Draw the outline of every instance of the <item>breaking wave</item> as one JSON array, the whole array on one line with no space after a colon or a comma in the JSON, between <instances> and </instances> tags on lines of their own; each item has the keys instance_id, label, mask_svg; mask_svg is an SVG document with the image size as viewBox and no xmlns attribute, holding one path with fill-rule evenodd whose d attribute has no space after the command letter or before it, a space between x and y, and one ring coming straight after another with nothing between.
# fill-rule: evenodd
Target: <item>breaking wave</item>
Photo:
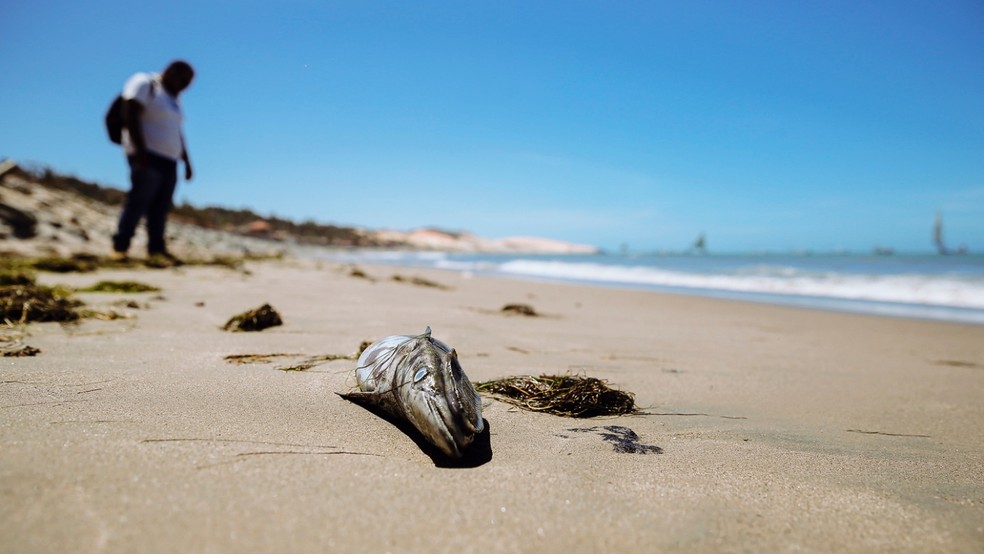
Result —
<instances>
[{"instance_id":1,"label":"breaking wave","mask_svg":"<svg viewBox=\"0 0 984 554\"><path fill-rule=\"evenodd\" d=\"M430 267L470 273L664 291L741 299L816 308L984 324L984 256L891 256L887 257L839 255L824 256L764 255L734 256L652 256L574 255L568 256L391 252L363 252L354 255L365 262L407 266Z\"/></svg>"}]
</instances>

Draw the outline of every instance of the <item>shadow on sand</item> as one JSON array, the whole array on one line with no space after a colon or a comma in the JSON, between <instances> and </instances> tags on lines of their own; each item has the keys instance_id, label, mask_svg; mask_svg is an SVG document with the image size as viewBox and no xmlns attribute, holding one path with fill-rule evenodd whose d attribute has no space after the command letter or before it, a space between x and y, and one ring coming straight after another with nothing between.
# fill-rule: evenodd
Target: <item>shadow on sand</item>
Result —
<instances>
[{"instance_id":1,"label":"shadow on sand","mask_svg":"<svg viewBox=\"0 0 984 554\"><path fill-rule=\"evenodd\" d=\"M492 454L489 422L483 418L484 426L483 432L476 437L461 459L452 459L446 455L433 445L408 421L396 418L375 406L363 403L357 400L343 397L347 400L359 405L368 411L392 424L406 435L426 454L431 458L437 468L474 468L483 465L492 459Z\"/></svg>"}]
</instances>

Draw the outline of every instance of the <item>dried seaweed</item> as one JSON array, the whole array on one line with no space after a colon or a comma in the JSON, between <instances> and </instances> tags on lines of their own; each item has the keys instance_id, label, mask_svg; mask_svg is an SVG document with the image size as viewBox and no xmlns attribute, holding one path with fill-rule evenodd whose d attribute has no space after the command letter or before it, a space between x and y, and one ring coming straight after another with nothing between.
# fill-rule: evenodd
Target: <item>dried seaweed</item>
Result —
<instances>
[{"instance_id":1,"label":"dried seaweed","mask_svg":"<svg viewBox=\"0 0 984 554\"><path fill-rule=\"evenodd\" d=\"M65 258L53 257L36 259L31 261L29 265L38 270L59 273L82 272L92 272L98 268L98 258L86 255L77 255L70 258Z\"/></svg>"},{"instance_id":2,"label":"dried seaweed","mask_svg":"<svg viewBox=\"0 0 984 554\"><path fill-rule=\"evenodd\" d=\"M0 356L5 357L32 357L42 352L40 349L24 344L16 344L16 345L5 347L0 347Z\"/></svg>"},{"instance_id":3,"label":"dried seaweed","mask_svg":"<svg viewBox=\"0 0 984 554\"><path fill-rule=\"evenodd\" d=\"M590 377L567 375L540 375L539 377L529 376L508 377L496 380L477 383L475 388L480 392L489 393L498 399L529 410L549 413L566 417L583 418L607 415L620 415L638 413L633 394L608 387L607 381Z\"/></svg>"},{"instance_id":4,"label":"dried seaweed","mask_svg":"<svg viewBox=\"0 0 984 554\"><path fill-rule=\"evenodd\" d=\"M287 353L255 354L249 353L251 354L241 354L225 355L224 360L231 363L241 364L264 363L270 363L274 358L293 357L299 357L303 354Z\"/></svg>"},{"instance_id":5,"label":"dried seaweed","mask_svg":"<svg viewBox=\"0 0 984 554\"><path fill-rule=\"evenodd\" d=\"M246 261L283 260L284 252L269 255L248 253L241 256L232 256L218 255L208 258L181 260L165 256L151 256L145 259L132 258L116 259L83 253L78 253L68 257L51 257L33 258L13 254L0 259L0 270L9 271L24 271L31 270L61 273L78 272L90 272L100 269L136 269L140 268L163 269L179 266L218 266L240 271Z\"/></svg>"},{"instance_id":6,"label":"dried seaweed","mask_svg":"<svg viewBox=\"0 0 984 554\"><path fill-rule=\"evenodd\" d=\"M31 285L35 284L35 280L32 274L25 271L13 270L0 270L0 286L19 285Z\"/></svg>"},{"instance_id":7,"label":"dried seaweed","mask_svg":"<svg viewBox=\"0 0 984 554\"><path fill-rule=\"evenodd\" d=\"M258 308L233 316L223 327L224 330L236 332L240 331L247 332L261 331L269 327L278 326L283 324L281 317L277 311L267 303Z\"/></svg>"},{"instance_id":8,"label":"dried seaweed","mask_svg":"<svg viewBox=\"0 0 984 554\"><path fill-rule=\"evenodd\" d=\"M7 321L21 323L29 322L68 321L77 321L81 315L76 309L83 303L70 298L70 292L62 288L29 284L31 285L16 285L0 286L0 321Z\"/></svg>"},{"instance_id":9,"label":"dried seaweed","mask_svg":"<svg viewBox=\"0 0 984 554\"><path fill-rule=\"evenodd\" d=\"M406 277L402 275L396 274L391 277L391 281L409 284L417 286L432 288L443 290L451 290L451 287L419 276Z\"/></svg>"},{"instance_id":10,"label":"dried seaweed","mask_svg":"<svg viewBox=\"0 0 984 554\"><path fill-rule=\"evenodd\" d=\"M506 304L501 310L501 312L526 316L535 317L540 315L532 306L525 304Z\"/></svg>"},{"instance_id":11,"label":"dried seaweed","mask_svg":"<svg viewBox=\"0 0 984 554\"><path fill-rule=\"evenodd\" d=\"M269 363L279 358L299 358L298 362L274 368L281 371L305 371L328 361L345 360L356 360L370 343L365 340L359 347L358 351L353 354L327 354L308 356L299 353L239 354L228 355L223 358L228 362L238 364Z\"/></svg>"},{"instance_id":12,"label":"dried seaweed","mask_svg":"<svg viewBox=\"0 0 984 554\"><path fill-rule=\"evenodd\" d=\"M286 372L293 371L302 372L328 361L343 360L354 360L354 356L341 354L325 354L327 355L312 356L293 364L278 367L275 369Z\"/></svg>"},{"instance_id":13,"label":"dried seaweed","mask_svg":"<svg viewBox=\"0 0 984 554\"><path fill-rule=\"evenodd\" d=\"M184 266L185 262L173 256L163 255L151 255L142 262L147 268L154 269L166 269Z\"/></svg>"},{"instance_id":14,"label":"dried seaweed","mask_svg":"<svg viewBox=\"0 0 984 554\"><path fill-rule=\"evenodd\" d=\"M92 292L123 293L156 292L162 290L158 287L135 281L115 281L103 280L89 287L79 289L80 292Z\"/></svg>"}]
</instances>

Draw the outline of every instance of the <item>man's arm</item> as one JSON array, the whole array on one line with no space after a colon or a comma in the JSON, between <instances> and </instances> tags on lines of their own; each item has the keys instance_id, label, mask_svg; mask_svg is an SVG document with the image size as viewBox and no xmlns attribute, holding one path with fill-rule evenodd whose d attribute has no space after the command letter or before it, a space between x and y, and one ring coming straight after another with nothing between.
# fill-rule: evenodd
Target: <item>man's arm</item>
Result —
<instances>
[{"instance_id":1,"label":"man's arm","mask_svg":"<svg viewBox=\"0 0 984 554\"><path fill-rule=\"evenodd\" d=\"M129 133L130 141L134 148L139 165L146 165L146 147L142 128L141 115L144 109L143 105L138 101L134 99L129 99L124 101L123 106L123 116L124 124Z\"/></svg>"},{"instance_id":2,"label":"man's arm","mask_svg":"<svg viewBox=\"0 0 984 554\"><path fill-rule=\"evenodd\" d=\"M188 153L186 144L183 133L181 137L182 147L182 152L181 156L184 163L185 169L185 180L190 181L193 176L193 171L192 167Z\"/></svg>"}]
</instances>

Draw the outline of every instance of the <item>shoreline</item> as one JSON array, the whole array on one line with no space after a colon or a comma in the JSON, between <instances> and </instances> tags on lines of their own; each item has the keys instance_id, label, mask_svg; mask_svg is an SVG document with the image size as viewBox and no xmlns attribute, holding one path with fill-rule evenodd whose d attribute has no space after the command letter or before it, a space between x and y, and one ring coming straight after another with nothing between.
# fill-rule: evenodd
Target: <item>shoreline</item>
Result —
<instances>
[{"instance_id":1,"label":"shoreline","mask_svg":"<svg viewBox=\"0 0 984 554\"><path fill-rule=\"evenodd\" d=\"M428 266L423 260L457 256L462 253L431 251L386 251L358 250L352 251L308 250L297 253L302 257L338 263L373 264L411 269L426 268L444 271L526 281L598 287L742 301L840 313L848 313L908 319L984 325L984 309L944 304L918 303L818 295L720 289L701 287L677 286L546 276L498 271L494 269L467 269ZM525 256L543 256L535 254L523 254L471 253L477 257L521 258ZM401 259L385 260L388 254L398 254Z\"/></svg>"},{"instance_id":2,"label":"shoreline","mask_svg":"<svg viewBox=\"0 0 984 554\"><path fill-rule=\"evenodd\" d=\"M978 551L984 544L984 440L979 431L984 421L984 328L972 325L838 313L691 296L465 275L440 270L359 263L360 276L347 264L301 259L246 263L245 272L216 267L104 270L91 274L41 274L42 283L82 286L104 279L134 279L160 287L162 292L138 295L79 293L93 306L134 298L133 319L29 325L22 340L42 350L35 358L0 358L0 540L15 551L464 551L771 551L788 550L866 552ZM352 387L352 360L334 360L303 371L280 371L277 366L323 354L351 355L363 341L424 330L457 349L464 369L474 382L512 375L573 372L599 377L632 394L649 415L582 420L532 413L483 396L483 412L490 429L490 458L470 467L443 468L396 426L335 395ZM284 325L256 333L227 333L218 329L231 315L268 302L283 315ZM633 430L641 444L660 447L662 454L618 454L602 436L610 425ZM541 316L527 317L500 312L505 303L530 304ZM227 355L276 355L265 362L231 364Z\"/></svg>"}]
</instances>

